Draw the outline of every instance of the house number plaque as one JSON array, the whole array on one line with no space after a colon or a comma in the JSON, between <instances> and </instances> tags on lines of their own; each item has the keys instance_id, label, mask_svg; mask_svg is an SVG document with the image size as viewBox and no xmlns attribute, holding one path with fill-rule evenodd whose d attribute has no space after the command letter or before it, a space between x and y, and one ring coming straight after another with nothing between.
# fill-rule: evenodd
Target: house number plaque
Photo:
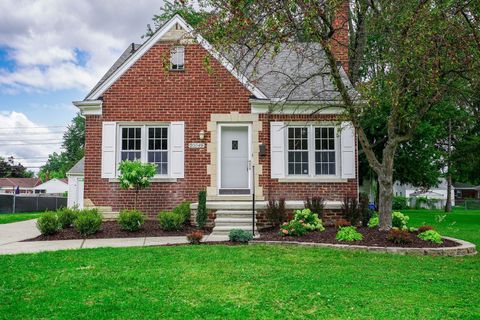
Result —
<instances>
[{"instance_id":1,"label":"house number plaque","mask_svg":"<svg viewBox=\"0 0 480 320\"><path fill-rule=\"evenodd\" d=\"M193 149L200 149L205 148L205 143L189 143L188 146L188 148Z\"/></svg>"}]
</instances>

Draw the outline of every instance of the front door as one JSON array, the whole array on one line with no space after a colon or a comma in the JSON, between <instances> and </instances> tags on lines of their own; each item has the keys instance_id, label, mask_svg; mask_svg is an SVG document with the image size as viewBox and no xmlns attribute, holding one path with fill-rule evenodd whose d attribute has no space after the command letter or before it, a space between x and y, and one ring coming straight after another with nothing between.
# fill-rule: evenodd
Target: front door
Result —
<instances>
[{"instance_id":1,"label":"front door","mask_svg":"<svg viewBox=\"0 0 480 320\"><path fill-rule=\"evenodd\" d=\"M246 125L226 126L221 126L220 166L220 185L219 194L250 194L249 181L249 174L250 170L249 161L249 141L248 137L249 131L249 127Z\"/></svg>"}]
</instances>

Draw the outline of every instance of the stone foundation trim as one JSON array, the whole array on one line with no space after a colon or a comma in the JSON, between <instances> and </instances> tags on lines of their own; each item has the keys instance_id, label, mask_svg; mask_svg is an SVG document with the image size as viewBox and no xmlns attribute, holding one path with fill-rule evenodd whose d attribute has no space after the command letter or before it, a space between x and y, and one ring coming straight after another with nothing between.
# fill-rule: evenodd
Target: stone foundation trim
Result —
<instances>
[{"instance_id":1,"label":"stone foundation trim","mask_svg":"<svg viewBox=\"0 0 480 320\"><path fill-rule=\"evenodd\" d=\"M382 253L387 253L404 255L435 256L464 256L477 254L476 247L473 243L450 237L442 237L444 238L458 243L460 245L455 247L433 248L412 248L390 247L381 247L367 246L343 244L314 243L310 242L279 241L268 241L254 240L249 242L249 244L254 245L264 244L273 245L295 245L300 246L321 247L339 249L355 250L360 251Z\"/></svg>"},{"instance_id":2,"label":"stone foundation trim","mask_svg":"<svg viewBox=\"0 0 480 320\"><path fill-rule=\"evenodd\" d=\"M217 210L228 209L235 210L233 209L243 210L252 209L252 204L251 200L249 201L207 201L206 205L207 209L212 210ZM304 201L285 201L285 207L287 210L304 209ZM328 210L341 209L342 205L342 201L325 201L324 208ZM266 209L268 205L268 201L255 201L255 210L262 210ZM198 207L198 203L193 203L189 206L191 210L196 210Z\"/></svg>"}]
</instances>

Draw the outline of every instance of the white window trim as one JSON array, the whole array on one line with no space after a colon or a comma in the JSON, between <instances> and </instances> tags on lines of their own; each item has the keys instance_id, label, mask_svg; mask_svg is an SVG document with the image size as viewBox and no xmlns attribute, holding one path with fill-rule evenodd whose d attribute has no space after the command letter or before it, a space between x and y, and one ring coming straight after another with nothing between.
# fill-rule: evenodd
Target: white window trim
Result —
<instances>
[{"instance_id":1,"label":"white window trim","mask_svg":"<svg viewBox=\"0 0 480 320\"><path fill-rule=\"evenodd\" d=\"M181 71L185 70L185 47L183 46L175 46L170 49L170 71ZM173 64L174 57L174 53L177 54L181 53L181 59L183 62L182 67L180 70L179 68L175 69L173 68L174 62ZM179 49L181 49L181 51L176 51ZM176 65L178 66L179 64L177 63Z\"/></svg>"},{"instance_id":2,"label":"white window trim","mask_svg":"<svg viewBox=\"0 0 480 320\"><path fill-rule=\"evenodd\" d=\"M168 155L167 160L167 174L165 175L155 174L152 181L165 179L170 180L176 178L171 178L171 154L172 150L171 145L171 140L170 123L124 123L126 124L119 123L117 126L117 153L116 155L117 163L121 163L122 143L122 128L141 128L141 148L140 152L141 154L140 161L143 163L148 163L148 135L147 128L167 128L168 143L167 148ZM119 176L119 169L116 173L116 178L120 177Z\"/></svg>"},{"instance_id":3,"label":"white window trim","mask_svg":"<svg viewBox=\"0 0 480 320\"><path fill-rule=\"evenodd\" d=\"M341 179L340 156L339 148L340 146L340 136L338 135L337 126L332 124L327 124L317 123L315 124L296 124L286 125L284 141L285 145L284 146L285 154L284 158L285 164L285 178L279 180L297 182L315 181L326 181L339 182L345 179ZM308 131L308 174L302 175L295 175L289 174L288 165L289 165L288 158L289 149L288 146L288 128L304 128L306 127ZM334 128L335 171L335 175L317 175L315 168L315 128Z\"/></svg>"}]
</instances>

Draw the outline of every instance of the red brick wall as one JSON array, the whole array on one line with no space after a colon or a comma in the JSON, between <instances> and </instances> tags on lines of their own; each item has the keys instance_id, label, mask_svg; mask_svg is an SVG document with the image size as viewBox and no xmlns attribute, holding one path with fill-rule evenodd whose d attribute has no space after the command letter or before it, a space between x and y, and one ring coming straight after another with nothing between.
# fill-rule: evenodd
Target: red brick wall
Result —
<instances>
[{"instance_id":1,"label":"red brick wall","mask_svg":"<svg viewBox=\"0 0 480 320\"><path fill-rule=\"evenodd\" d=\"M250 113L249 98L252 94L214 59L210 59L213 74L208 74L203 65L206 51L198 45L187 45L185 51L185 71L168 72L163 69L161 55L170 53L168 44L157 44L150 50L103 94L103 116L87 116L86 123L85 176L85 198L92 200L96 206L111 206L116 210L133 207L134 195L132 191L121 190L118 184L101 178L101 151L102 121L185 121L185 145L194 142L200 142L198 135L201 130L205 131L205 138L202 142L207 143L211 139L206 127L212 113L228 113L235 111L242 113ZM173 183L152 183L151 187L140 192L138 204L138 208L152 215L162 210L170 209L184 200L196 201L198 192L210 184L210 177L207 173L207 166L210 162L210 155L206 149L190 149L185 147L185 178ZM260 181L266 195L286 196L288 200L303 200L306 196L321 195L330 200L339 200L346 194L356 194L357 188L356 179L342 184L319 183L311 184L280 184L275 180L270 180L269 157L261 157L264 171ZM266 146L269 156L269 123L264 121L260 139ZM272 119L308 120L305 116L272 116ZM319 116L318 119L332 120L332 116ZM267 115L261 115L262 121L266 120Z\"/></svg>"}]
</instances>

